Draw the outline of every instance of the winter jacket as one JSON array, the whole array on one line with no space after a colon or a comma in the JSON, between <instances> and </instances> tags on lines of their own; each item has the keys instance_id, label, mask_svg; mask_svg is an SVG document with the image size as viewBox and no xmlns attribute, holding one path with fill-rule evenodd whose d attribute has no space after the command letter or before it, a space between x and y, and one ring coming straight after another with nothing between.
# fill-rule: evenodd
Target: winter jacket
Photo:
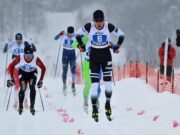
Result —
<instances>
[{"instance_id":1,"label":"winter jacket","mask_svg":"<svg viewBox=\"0 0 180 135\"><path fill-rule=\"evenodd\" d=\"M173 66L173 60L176 55L176 53L175 49L172 45L168 45L168 51L167 62L167 66ZM164 63L164 52L165 48L163 44L159 49L160 66L161 64L163 67Z\"/></svg>"}]
</instances>

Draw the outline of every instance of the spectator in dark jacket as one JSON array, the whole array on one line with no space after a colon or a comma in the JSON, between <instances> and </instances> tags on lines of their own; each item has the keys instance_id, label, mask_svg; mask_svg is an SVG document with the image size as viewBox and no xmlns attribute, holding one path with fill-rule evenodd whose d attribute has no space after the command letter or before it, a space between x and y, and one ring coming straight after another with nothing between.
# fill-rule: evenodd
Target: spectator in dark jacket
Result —
<instances>
[{"instance_id":1,"label":"spectator in dark jacket","mask_svg":"<svg viewBox=\"0 0 180 135\"><path fill-rule=\"evenodd\" d=\"M176 32L176 43L177 47L180 47L180 29L177 29Z\"/></svg>"},{"instance_id":2,"label":"spectator in dark jacket","mask_svg":"<svg viewBox=\"0 0 180 135\"><path fill-rule=\"evenodd\" d=\"M173 47L171 43L171 39L169 37L168 42L168 46L167 61L167 68L166 72L167 80L170 81L171 81L172 70L173 66L173 59L175 58L176 54L175 48ZM166 42L162 43L162 45L159 49L160 66L160 73L162 77L164 74L164 59L165 43Z\"/></svg>"}]
</instances>

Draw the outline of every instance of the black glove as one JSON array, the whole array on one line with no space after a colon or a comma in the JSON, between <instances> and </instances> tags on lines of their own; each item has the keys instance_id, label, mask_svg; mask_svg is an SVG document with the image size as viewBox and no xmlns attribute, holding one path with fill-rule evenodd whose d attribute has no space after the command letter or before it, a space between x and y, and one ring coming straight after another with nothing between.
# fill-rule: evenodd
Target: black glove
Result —
<instances>
[{"instance_id":1,"label":"black glove","mask_svg":"<svg viewBox=\"0 0 180 135\"><path fill-rule=\"evenodd\" d=\"M79 48L80 52L85 52L86 50L85 44L84 46L83 44L81 45L76 46Z\"/></svg>"},{"instance_id":2,"label":"black glove","mask_svg":"<svg viewBox=\"0 0 180 135\"><path fill-rule=\"evenodd\" d=\"M115 53L119 53L119 47L120 49L119 45L115 45L111 48L113 48L113 52Z\"/></svg>"},{"instance_id":3,"label":"black glove","mask_svg":"<svg viewBox=\"0 0 180 135\"><path fill-rule=\"evenodd\" d=\"M37 87L40 88L42 87L43 83L42 79L41 81L40 79L37 84Z\"/></svg>"},{"instance_id":4,"label":"black glove","mask_svg":"<svg viewBox=\"0 0 180 135\"><path fill-rule=\"evenodd\" d=\"M9 87L13 86L14 82L12 78L11 80L7 80L7 86L9 89Z\"/></svg>"}]
</instances>

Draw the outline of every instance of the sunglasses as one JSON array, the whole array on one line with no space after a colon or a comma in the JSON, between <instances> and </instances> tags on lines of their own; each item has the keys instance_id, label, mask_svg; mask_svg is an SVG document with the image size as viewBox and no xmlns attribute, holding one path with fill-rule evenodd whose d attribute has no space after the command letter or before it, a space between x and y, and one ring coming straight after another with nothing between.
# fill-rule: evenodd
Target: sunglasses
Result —
<instances>
[{"instance_id":1,"label":"sunglasses","mask_svg":"<svg viewBox=\"0 0 180 135\"><path fill-rule=\"evenodd\" d=\"M30 57L34 55L32 54L25 54L25 56L26 56Z\"/></svg>"},{"instance_id":2,"label":"sunglasses","mask_svg":"<svg viewBox=\"0 0 180 135\"><path fill-rule=\"evenodd\" d=\"M74 36L74 33L67 33L67 36L71 37Z\"/></svg>"}]
</instances>

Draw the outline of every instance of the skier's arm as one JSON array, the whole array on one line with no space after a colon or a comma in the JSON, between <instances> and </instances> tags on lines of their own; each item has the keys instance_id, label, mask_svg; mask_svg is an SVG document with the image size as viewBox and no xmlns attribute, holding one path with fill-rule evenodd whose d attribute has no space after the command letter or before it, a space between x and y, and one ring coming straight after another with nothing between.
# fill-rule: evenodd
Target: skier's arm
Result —
<instances>
[{"instance_id":1,"label":"skier's arm","mask_svg":"<svg viewBox=\"0 0 180 135\"><path fill-rule=\"evenodd\" d=\"M13 72L15 67L20 61L20 55L19 55L11 62L13 63L10 63L7 69L7 73L11 76L12 79L13 75Z\"/></svg>"},{"instance_id":2,"label":"skier's arm","mask_svg":"<svg viewBox=\"0 0 180 135\"><path fill-rule=\"evenodd\" d=\"M41 75L39 80L43 80L45 74L46 68L42 61L41 61L39 57L38 57L36 61L36 64L40 67L41 71Z\"/></svg>"},{"instance_id":3,"label":"skier's arm","mask_svg":"<svg viewBox=\"0 0 180 135\"><path fill-rule=\"evenodd\" d=\"M88 34L90 31L91 27L91 23L88 23L86 24L81 28L77 31L76 35L76 39L79 44L82 45L83 45L82 37L85 35L89 35Z\"/></svg>"},{"instance_id":4,"label":"skier's arm","mask_svg":"<svg viewBox=\"0 0 180 135\"><path fill-rule=\"evenodd\" d=\"M120 29L115 27L113 24L109 23L108 26L109 32L113 34L114 35L119 36L117 43L118 46L120 47L124 40L125 36L125 35Z\"/></svg>"},{"instance_id":5,"label":"skier's arm","mask_svg":"<svg viewBox=\"0 0 180 135\"><path fill-rule=\"evenodd\" d=\"M87 44L88 40L88 36L81 36L82 43L85 45ZM79 43L78 42L76 39L71 45L72 48L78 48Z\"/></svg>"},{"instance_id":6,"label":"skier's arm","mask_svg":"<svg viewBox=\"0 0 180 135\"><path fill-rule=\"evenodd\" d=\"M54 40L58 40L60 37L64 36L65 32L63 31L61 31L61 32L57 34L54 38Z\"/></svg>"}]
</instances>

